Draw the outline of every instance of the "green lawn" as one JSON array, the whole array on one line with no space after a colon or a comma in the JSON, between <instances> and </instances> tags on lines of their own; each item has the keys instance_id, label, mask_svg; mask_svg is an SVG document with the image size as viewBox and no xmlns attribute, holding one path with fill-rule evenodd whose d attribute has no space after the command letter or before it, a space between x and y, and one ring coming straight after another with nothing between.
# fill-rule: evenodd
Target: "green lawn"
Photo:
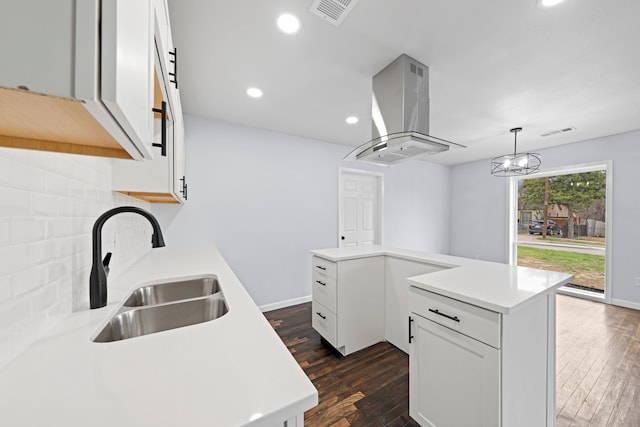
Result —
<instances>
[{"instance_id":1,"label":"green lawn","mask_svg":"<svg viewBox=\"0 0 640 427\"><path fill-rule=\"evenodd\" d=\"M537 248L525 246L518 246L518 265L523 266L563 272L573 274L575 278L572 283L599 289L604 289L605 257L601 255L585 254L581 253Z\"/></svg>"}]
</instances>

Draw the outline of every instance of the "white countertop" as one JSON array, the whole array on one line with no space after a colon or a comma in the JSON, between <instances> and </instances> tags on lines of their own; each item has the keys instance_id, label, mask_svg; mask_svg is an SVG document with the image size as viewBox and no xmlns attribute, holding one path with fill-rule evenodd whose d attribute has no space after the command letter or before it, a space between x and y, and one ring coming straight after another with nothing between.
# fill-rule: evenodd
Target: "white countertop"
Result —
<instances>
[{"instance_id":1,"label":"white countertop","mask_svg":"<svg viewBox=\"0 0 640 427\"><path fill-rule=\"evenodd\" d=\"M446 255L374 246L369 247L353 247L325 249L310 251L315 255L334 262L373 256L389 256L446 267L439 271L408 278L408 284L432 292L449 297L500 313L508 313L536 297L568 283L574 278L570 274L470 259Z\"/></svg>"},{"instance_id":2,"label":"white countertop","mask_svg":"<svg viewBox=\"0 0 640 427\"><path fill-rule=\"evenodd\" d=\"M0 425L7 426L231 426L272 426L313 407L318 403L317 391L216 249L178 250L158 248L117 279L108 283L109 304L105 308L76 312L41 340L0 371ZM216 274L230 311L218 319L200 324L110 343L95 343L90 340L118 308L131 290L145 284L176 278Z\"/></svg>"}]
</instances>

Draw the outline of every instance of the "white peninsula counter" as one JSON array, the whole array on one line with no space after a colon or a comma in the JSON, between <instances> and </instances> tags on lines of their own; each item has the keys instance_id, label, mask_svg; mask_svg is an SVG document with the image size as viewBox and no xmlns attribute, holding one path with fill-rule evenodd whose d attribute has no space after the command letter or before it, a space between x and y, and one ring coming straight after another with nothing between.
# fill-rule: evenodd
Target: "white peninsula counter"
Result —
<instances>
[{"instance_id":1,"label":"white peninsula counter","mask_svg":"<svg viewBox=\"0 0 640 427\"><path fill-rule=\"evenodd\" d=\"M100 309L79 311L73 314L45 337L0 371L0 424L4 426L137 426L289 426L302 425L304 412L318 403L317 391L216 249L180 250L158 248L117 279L108 283L108 305ZM118 309L127 295L135 288L172 279L193 277L202 275L216 276L228 308L228 313L212 321L114 342L91 342L92 338Z\"/></svg>"},{"instance_id":2,"label":"white peninsula counter","mask_svg":"<svg viewBox=\"0 0 640 427\"><path fill-rule=\"evenodd\" d=\"M313 326L329 344L345 355L384 340L410 354L410 415L423 426L547 427L555 425L555 293L558 287L570 282L573 275L430 253L372 246L364 248L332 248L312 251L313 289Z\"/></svg>"}]
</instances>

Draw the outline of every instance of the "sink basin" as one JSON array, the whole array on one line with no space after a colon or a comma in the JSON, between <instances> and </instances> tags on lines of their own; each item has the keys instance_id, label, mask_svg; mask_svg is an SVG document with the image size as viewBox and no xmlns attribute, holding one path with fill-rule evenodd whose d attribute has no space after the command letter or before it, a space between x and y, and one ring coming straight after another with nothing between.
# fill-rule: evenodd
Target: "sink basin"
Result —
<instances>
[{"instance_id":1,"label":"sink basin","mask_svg":"<svg viewBox=\"0 0 640 427\"><path fill-rule=\"evenodd\" d=\"M220 292L208 297L175 303L137 308L132 308L113 317L95 338L93 342L112 342L196 324L213 320L227 314L228 308Z\"/></svg>"},{"instance_id":2,"label":"sink basin","mask_svg":"<svg viewBox=\"0 0 640 427\"><path fill-rule=\"evenodd\" d=\"M201 277L199 278L168 282L137 288L123 304L126 307L136 307L162 304L175 301L201 297L214 294L219 291L219 285L216 277Z\"/></svg>"}]
</instances>

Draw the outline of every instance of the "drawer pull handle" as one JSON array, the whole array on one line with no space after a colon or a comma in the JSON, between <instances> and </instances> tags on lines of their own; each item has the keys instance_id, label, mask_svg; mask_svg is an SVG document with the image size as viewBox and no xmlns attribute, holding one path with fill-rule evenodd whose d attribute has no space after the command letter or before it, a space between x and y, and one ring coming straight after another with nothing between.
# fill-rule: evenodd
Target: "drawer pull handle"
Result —
<instances>
[{"instance_id":1,"label":"drawer pull handle","mask_svg":"<svg viewBox=\"0 0 640 427\"><path fill-rule=\"evenodd\" d=\"M326 316L324 315L320 312L316 312L316 314L324 320L326 319Z\"/></svg>"},{"instance_id":2,"label":"drawer pull handle","mask_svg":"<svg viewBox=\"0 0 640 427\"><path fill-rule=\"evenodd\" d=\"M327 284L319 280L315 280L317 281L315 282L323 286L327 286L325 285Z\"/></svg>"},{"instance_id":3,"label":"drawer pull handle","mask_svg":"<svg viewBox=\"0 0 640 427\"><path fill-rule=\"evenodd\" d=\"M415 337L412 334L412 323L414 320L409 316L408 324L409 336L409 343L412 343L412 339Z\"/></svg>"},{"instance_id":4,"label":"drawer pull handle","mask_svg":"<svg viewBox=\"0 0 640 427\"><path fill-rule=\"evenodd\" d=\"M439 310L437 309L433 309L429 308L428 310L431 312L436 314L447 318L457 322L460 322L460 319L456 316L452 316L439 312Z\"/></svg>"},{"instance_id":5,"label":"drawer pull handle","mask_svg":"<svg viewBox=\"0 0 640 427\"><path fill-rule=\"evenodd\" d=\"M152 108L153 112L161 114L161 143L152 143L152 146L161 148L161 155L165 157L167 156L167 102L162 101L160 109L156 108Z\"/></svg>"},{"instance_id":6,"label":"drawer pull handle","mask_svg":"<svg viewBox=\"0 0 640 427\"><path fill-rule=\"evenodd\" d=\"M316 268L323 270L326 270L326 267L321 266L317 265L316 264Z\"/></svg>"}]
</instances>

